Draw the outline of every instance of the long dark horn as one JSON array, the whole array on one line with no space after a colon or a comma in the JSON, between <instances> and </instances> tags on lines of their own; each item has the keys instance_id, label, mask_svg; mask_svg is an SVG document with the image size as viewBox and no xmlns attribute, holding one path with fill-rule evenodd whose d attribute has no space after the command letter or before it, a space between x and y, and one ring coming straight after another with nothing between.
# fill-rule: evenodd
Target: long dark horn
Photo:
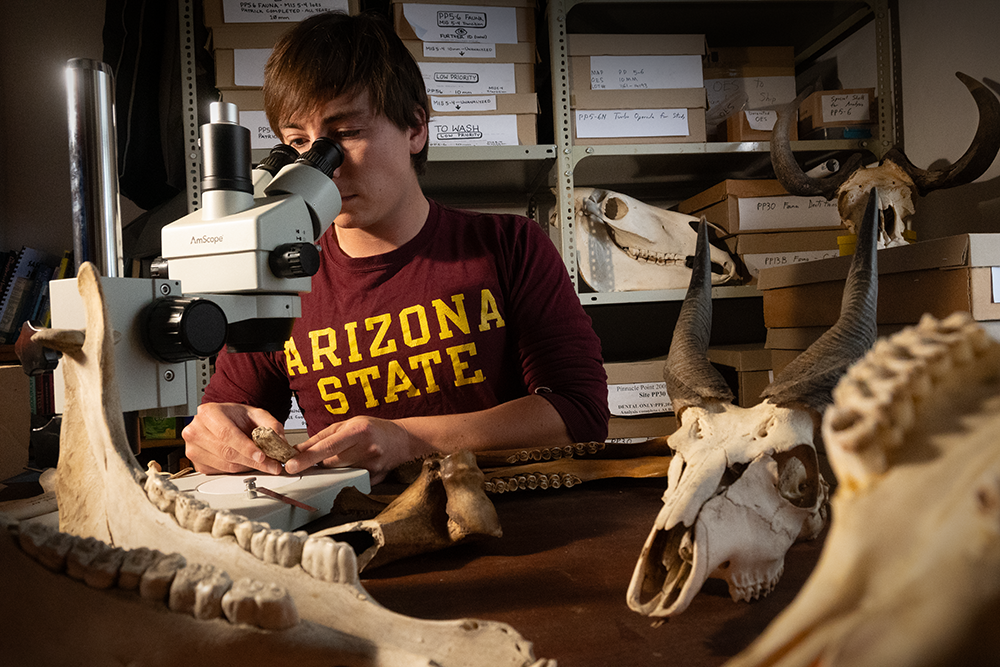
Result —
<instances>
[{"instance_id":1,"label":"long dark horn","mask_svg":"<svg viewBox=\"0 0 1000 667\"><path fill-rule=\"evenodd\" d=\"M885 159L894 161L906 171L913 179L918 192L922 197L933 190L947 188L968 183L979 177L990 167L1000 150L1000 102L995 94L980 82L961 72L956 72L956 76L964 83L972 95L978 108L979 120L978 128L970 146L962 157L947 169L929 171L915 167L901 150L895 147L887 153Z\"/></svg>"},{"instance_id":2,"label":"long dark horn","mask_svg":"<svg viewBox=\"0 0 1000 667\"><path fill-rule=\"evenodd\" d=\"M675 412L679 416L684 408L713 400L729 403L733 398L732 391L721 375L708 360L706 354L710 340L712 315L711 286L711 269L707 223L703 217L699 225L697 243L689 286L677 320L664 370L667 392Z\"/></svg>"},{"instance_id":3,"label":"long dark horn","mask_svg":"<svg viewBox=\"0 0 1000 667\"><path fill-rule=\"evenodd\" d=\"M761 395L774 403L783 405L795 403L804 404L821 412L832 402L831 392L848 367L863 356L874 343L877 336L876 317L878 272L877 263L877 244L879 209L878 189L873 188L870 194L850 270L845 284L840 316L837 322L806 350L792 361Z\"/></svg>"},{"instance_id":4,"label":"long dark horn","mask_svg":"<svg viewBox=\"0 0 1000 667\"><path fill-rule=\"evenodd\" d=\"M797 118L797 112L802 102L812 91L812 86L802 92L795 100L779 110L777 120L773 129L770 145L771 162L776 178L790 194L800 196L823 196L828 200L833 198L844 181L861 165L861 154L853 154L835 174L822 178L809 177L797 162L790 145L791 129Z\"/></svg>"}]
</instances>

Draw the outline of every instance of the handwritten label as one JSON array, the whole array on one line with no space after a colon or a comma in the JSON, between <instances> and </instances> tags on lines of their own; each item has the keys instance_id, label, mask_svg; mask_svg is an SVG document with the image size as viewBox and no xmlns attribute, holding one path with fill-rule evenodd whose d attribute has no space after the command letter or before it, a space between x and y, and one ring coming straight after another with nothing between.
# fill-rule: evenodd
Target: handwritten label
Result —
<instances>
[{"instance_id":1,"label":"handwritten label","mask_svg":"<svg viewBox=\"0 0 1000 667\"><path fill-rule=\"evenodd\" d=\"M461 112L472 113L486 111L495 111L497 108L497 100L495 95L490 95L486 96L474 96L446 97L430 96L430 102L432 111L441 112Z\"/></svg>"},{"instance_id":2,"label":"handwritten label","mask_svg":"<svg viewBox=\"0 0 1000 667\"><path fill-rule=\"evenodd\" d=\"M706 79L705 83L708 105L710 109L726 102L727 99L741 99L740 92L746 95L745 108L750 110L774 108L792 101L796 97L794 76L772 76L770 77L757 77ZM734 112L738 109L732 109L730 113Z\"/></svg>"},{"instance_id":3,"label":"handwritten label","mask_svg":"<svg viewBox=\"0 0 1000 667\"><path fill-rule=\"evenodd\" d=\"M576 110L576 132L578 138L629 138L675 136L689 136L689 130L687 109L638 109L636 110Z\"/></svg>"},{"instance_id":4,"label":"handwritten label","mask_svg":"<svg viewBox=\"0 0 1000 667\"><path fill-rule=\"evenodd\" d=\"M260 49L234 49L234 85L241 86L263 87L264 79L264 67L272 49L264 48Z\"/></svg>"},{"instance_id":5,"label":"handwritten label","mask_svg":"<svg viewBox=\"0 0 1000 667\"><path fill-rule=\"evenodd\" d=\"M441 43L423 42L423 57L430 58L469 59L482 58L489 59L496 58L496 45L491 43L487 44L473 43Z\"/></svg>"},{"instance_id":6,"label":"handwritten label","mask_svg":"<svg viewBox=\"0 0 1000 667\"><path fill-rule=\"evenodd\" d=\"M615 416L634 416L672 412L673 408L667 392L665 382L652 382L650 383L613 384L608 385L608 398L610 413Z\"/></svg>"},{"instance_id":7,"label":"handwritten label","mask_svg":"<svg viewBox=\"0 0 1000 667\"><path fill-rule=\"evenodd\" d=\"M749 126L752 130L763 131L772 131L777 118L777 112L773 110L748 110L744 112Z\"/></svg>"},{"instance_id":8,"label":"handwritten label","mask_svg":"<svg viewBox=\"0 0 1000 667\"><path fill-rule=\"evenodd\" d=\"M224 0L223 5L224 22L229 23L295 22L301 21L313 14L334 10L349 12L349 0L314 0L299 2Z\"/></svg>"},{"instance_id":9,"label":"handwritten label","mask_svg":"<svg viewBox=\"0 0 1000 667\"><path fill-rule=\"evenodd\" d=\"M839 256L839 249L826 250L802 251L754 254L745 254L741 256L751 276L758 277L761 269L794 264Z\"/></svg>"},{"instance_id":10,"label":"handwritten label","mask_svg":"<svg viewBox=\"0 0 1000 667\"><path fill-rule=\"evenodd\" d=\"M680 55L678 56L593 56L590 60L591 89L598 90L703 88L702 63L699 55Z\"/></svg>"},{"instance_id":11,"label":"handwritten label","mask_svg":"<svg viewBox=\"0 0 1000 667\"><path fill-rule=\"evenodd\" d=\"M821 101L823 121L827 123L860 122L870 122L869 95L866 93L848 93L846 94L830 94L821 96Z\"/></svg>"},{"instance_id":12,"label":"handwritten label","mask_svg":"<svg viewBox=\"0 0 1000 667\"><path fill-rule=\"evenodd\" d=\"M403 7L403 15L412 28L417 38L426 42L473 43L517 43L517 26L516 9L512 7L441 5L406 3Z\"/></svg>"},{"instance_id":13,"label":"handwritten label","mask_svg":"<svg viewBox=\"0 0 1000 667\"><path fill-rule=\"evenodd\" d=\"M787 229L834 226L841 225L837 200L828 201L822 196L809 197L787 196L774 196L770 197L738 198L739 230Z\"/></svg>"},{"instance_id":14,"label":"handwritten label","mask_svg":"<svg viewBox=\"0 0 1000 667\"><path fill-rule=\"evenodd\" d=\"M249 129L251 134L251 150L264 149L269 150L280 141L272 131L267 120L265 112L261 110L239 111L239 124Z\"/></svg>"},{"instance_id":15,"label":"handwritten label","mask_svg":"<svg viewBox=\"0 0 1000 667\"><path fill-rule=\"evenodd\" d=\"M517 118L515 114L501 114L499 115L457 116L453 117L445 116L432 117L429 121L429 146L495 146L518 145Z\"/></svg>"},{"instance_id":16,"label":"handwritten label","mask_svg":"<svg viewBox=\"0 0 1000 667\"><path fill-rule=\"evenodd\" d=\"M419 66L429 95L468 95L511 94L515 93L515 67L513 63L432 63L420 62Z\"/></svg>"}]
</instances>

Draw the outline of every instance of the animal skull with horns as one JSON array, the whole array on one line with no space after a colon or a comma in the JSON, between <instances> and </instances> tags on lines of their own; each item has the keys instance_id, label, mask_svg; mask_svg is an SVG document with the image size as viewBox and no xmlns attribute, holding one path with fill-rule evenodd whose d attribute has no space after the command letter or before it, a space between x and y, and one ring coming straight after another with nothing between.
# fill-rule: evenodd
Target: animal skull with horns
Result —
<instances>
[{"instance_id":1,"label":"animal skull with horns","mask_svg":"<svg viewBox=\"0 0 1000 667\"><path fill-rule=\"evenodd\" d=\"M948 168L930 171L915 167L899 146L891 148L878 164L864 167L859 154L853 155L839 171L827 177L817 178L808 176L798 164L790 146L790 131L800 105L812 90L807 89L780 113L774 128L771 144L771 158L776 177L786 190L792 195L838 197L838 210L842 221L853 233L857 233L869 191L878 187L881 203L879 247L891 247L906 244L904 233L909 230L914 212L914 195L924 196L932 191L966 184L981 176L990 166L1000 150L1000 102L988 88L962 72L955 74L969 90L978 106L979 126L971 144L962 157Z\"/></svg>"},{"instance_id":2,"label":"animal skull with horns","mask_svg":"<svg viewBox=\"0 0 1000 667\"><path fill-rule=\"evenodd\" d=\"M875 316L877 294L876 239L879 193L873 190L845 289L839 321L788 366L763 393L765 401L748 409L732 404L732 390L706 358L711 326L711 287L708 279L707 228L701 224L693 274L673 335L663 375L680 424L667 441L673 452L663 504L640 554L627 593L628 607L646 616L670 616L682 613L709 577L726 579L732 598L749 600L769 593L782 575L785 553L796 540L814 538L825 526L828 486L819 471L816 449L822 411L832 402L831 391L848 366L863 356L876 339Z\"/></svg>"}]
</instances>

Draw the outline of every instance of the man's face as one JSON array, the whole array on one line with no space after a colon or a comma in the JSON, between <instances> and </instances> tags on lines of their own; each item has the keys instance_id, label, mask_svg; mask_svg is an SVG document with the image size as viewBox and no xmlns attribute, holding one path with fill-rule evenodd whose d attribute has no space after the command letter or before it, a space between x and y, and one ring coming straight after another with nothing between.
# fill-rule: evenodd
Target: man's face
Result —
<instances>
[{"instance_id":1,"label":"man's face","mask_svg":"<svg viewBox=\"0 0 1000 667\"><path fill-rule=\"evenodd\" d=\"M340 143L344 152L343 164L334 172L333 180L340 191L343 203L335 224L339 228L363 228L375 232L390 225L402 215L413 186L419 187L410 156L422 150L427 137L426 125L416 128L400 129L383 115L375 115L371 109L366 92L352 97L338 96L314 113L294 116L280 130L283 141L302 153L308 150L314 140L324 136Z\"/></svg>"}]
</instances>

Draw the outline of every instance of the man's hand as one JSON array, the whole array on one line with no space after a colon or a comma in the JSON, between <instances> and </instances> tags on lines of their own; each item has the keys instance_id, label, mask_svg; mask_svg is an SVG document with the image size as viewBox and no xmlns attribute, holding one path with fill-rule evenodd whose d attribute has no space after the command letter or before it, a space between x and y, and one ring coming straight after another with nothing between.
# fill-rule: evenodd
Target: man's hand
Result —
<instances>
[{"instance_id":1,"label":"man's hand","mask_svg":"<svg viewBox=\"0 0 1000 667\"><path fill-rule=\"evenodd\" d=\"M299 446L300 453L285 463L285 470L291 474L296 474L314 465L330 468L344 467L363 468L369 471L372 483L381 482L390 470L412 459L409 433L395 421L359 416L329 426Z\"/></svg>"},{"instance_id":2,"label":"man's hand","mask_svg":"<svg viewBox=\"0 0 1000 667\"><path fill-rule=\"evenodd\" d=\"M199 473L211 474L245 472L252 469L268 474L276 475L282 473L282 467L277 461L267 458L248 435L258 426L267 426L283 436L283 425L265 410L235 403L207 403L199 406L197 415L181 432L186 445L186 455Z\"/></svg>"}]
</instances>

